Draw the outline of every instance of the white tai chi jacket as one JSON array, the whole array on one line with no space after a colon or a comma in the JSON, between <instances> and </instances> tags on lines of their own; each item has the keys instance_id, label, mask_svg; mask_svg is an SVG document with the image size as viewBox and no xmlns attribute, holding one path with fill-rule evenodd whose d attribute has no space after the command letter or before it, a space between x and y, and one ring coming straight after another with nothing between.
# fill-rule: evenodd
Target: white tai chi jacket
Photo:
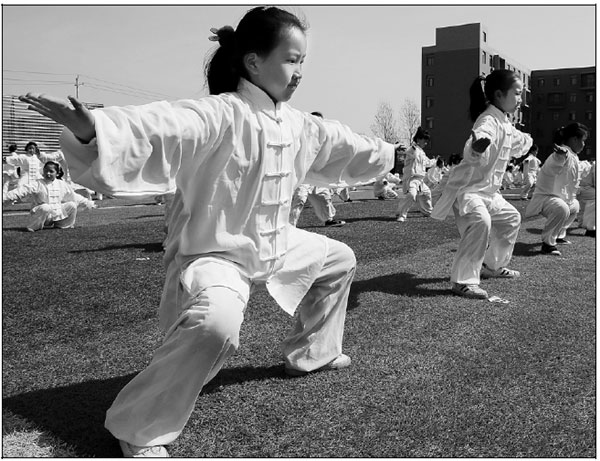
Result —
<instances>
[{"instance_id":1,"label":"white tai chi jacket","mask_svg":"<svg viewBox=\"0 0 600 461\"><path fill-rule=\"evenodd\" d=\"M294 109L286 103L274 103L267 94L243 78L236 92L205 97L199 100L164 101L136 107L112 107L92 110L95 121L96 139L84 146L66 129L61 136L61 146L70 168L72 180L91 189L119 197L155 196L177 189L173 205L165 256L167 272L160 311L162 328L167 329L178 316L180 288L179 275L188 264L202 256L215 257L236 265L249 279L265 281L268 291L284 310L292 314L322 268L327 250L326 240L296 261L285 261L289 235L294 231L289 223L291 196L298 185L305 182L315 185L344 187L372 178L393 167L394 146L381 140L356 134L339 122L322 119ZM221 285L235 282L218 280Z\"/></svg>"},{"instance_id":2,"label":"white tai chi jacket","mask_svg":"<svg viewBox=\"0 0 600 461\"><path fill-rule=\"evenodd\" d=\"M431 217L440 220L444 220L454 204L457 200L459 214L463 216L471 211L480 198L489 203L491 207L501 206L502 197L499 192L507 165L511 157L520 157L529 150L532 144L531 136L516 129L510 121L507 115L492 104L477 118L472 129L477 139L485 137L491 140L490 146L479 156L474 155L471 148L472 138L467 139L463 152L463 161L449 172L448 180L441 197L434 207Z\"/></svg>"}]
</instances>

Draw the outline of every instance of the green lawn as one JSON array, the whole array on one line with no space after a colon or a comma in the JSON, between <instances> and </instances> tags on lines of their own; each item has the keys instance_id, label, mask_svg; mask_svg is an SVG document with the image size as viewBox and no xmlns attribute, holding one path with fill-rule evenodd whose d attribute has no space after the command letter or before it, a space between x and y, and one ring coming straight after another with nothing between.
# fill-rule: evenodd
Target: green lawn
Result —
<instances>
[{"instance_id":1,"label":"green lawn","mask_svg":"<svg viewBox=\"0 0 600 461\"><path fill-rule=\"evenodd\" d=\"M523 222L511 267L522 271L521 279L483 281L484 289L511 302L504 304L455 297L449 291L449 273L458 237L452 218L441 223L412 213L404 224L393 221L394 201L362 200L337 204L338 216L349 224L338 229L319 226L310 207L303 212L299 227L328 235L353 247L359 264L350 297L345 334L345 351L354 360L350 369L295 378L285 376L278 346L293 321L261 290L250 300L241 334L241 348L203 392L181 437L168 448L174 457L596 457L596 344L596 241L574 230L561 258L538 253L542 219ZM81 212L75 229L25 232L24 205L4 207L2 256L3 360L3 457L22 456L120 457L119 445L103 427L104 413L120 389L145 366L161 340L156 314L163 282L162 249L163 207L105 199L97 210ZM516 201L512 203L522 211L525 202Z\"/></svg>"}]
</instances>

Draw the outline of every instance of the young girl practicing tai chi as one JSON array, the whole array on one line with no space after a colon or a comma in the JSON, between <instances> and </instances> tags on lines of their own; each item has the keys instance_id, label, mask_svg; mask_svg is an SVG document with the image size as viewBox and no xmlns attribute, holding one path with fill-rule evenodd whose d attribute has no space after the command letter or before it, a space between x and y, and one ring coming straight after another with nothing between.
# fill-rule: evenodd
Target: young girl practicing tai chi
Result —
<instances>
[{"instance_id":1,"label":"young girl practicing tai chi","mask_svg":"<svg viewBox=\"0 0 600 461\"><path fill-rule=\"evenodd\" d=\"M31 197L30 219L26 229L31 232L41 230L45 227L51 227L63 229L74 227L76 219L78 206L82 205L89 209L96 208L95 203L76 193L68 183L62 180L63 171L58 162L48 161L43 166L42 178L22 185L6 193L3 197L3 201L10 201Z\"/></svg>"},{"instance_id":2,"label":"young girl practicing tai chi","mask_svg":"<svg viewBox=\"0 0 600 461\"><path fill-rule=\"evenodd\" d=\"M254 287L263 283L276 302L289 314L296 314L295 323L282 345L286 373L297 376L315 371L348 367L351 359L342 353L342 340L348 295L357 262L351 249L340 242L295 228L289 222L290 202L294 189L301 183L343 187L367 180L393 168L394 145L356 134L344 125L295 110L287 104L300 83L307 44L304 24L292 14L275 7L257 7L246 13L235 31L230 26L212 30L220 45L205 69L211 95L202 99L154 103L138 107L108 108L89 111L73 98L68 101L30 94L21 98L35 110L67 126L60 141L75 181L115 196L153 196L177 189L171 211L165 255L166 277L160 308L160 321L167 334L148 367L123 388L107 413L106 427L119 441L125 456L167 456L166 446L179 436L190 416L202 387L218 373L225 361L239 347L239 334L249 296Z\"/></svg>"},{"instance_id":3,"label":"young girl practicing tai chi","mask_svg":"<svg viewBox=\"0 0 600 461\"><path fill-rule=\"evenodd\" d=\"M507 70L496 70L484 78L479 76L470 87L470 115L474 123L471 135L464 147L462 162L452 170L441 197L434 208L431 218L442 220L453 210L460 235L460 242L453 263L451 275L452 291L461 296L484 299L488 298L487 292L480 287L480 278L511 278L520 276L519 272L505 268L512 256L521 222L520 212L503 198L499 191L506 168L511 157L520 157L527 152L532 143L530 135L520 132L512 125L509 117L520 105L523 85L517 74ZM484 88L480 85L484 79Z\"/></svg>"},{"instance_id":4,"label":"young girl practicing tai chi","mask_svg":"<svg viewBox=\"0 0 600 461\"><path fill-rule=\"evenodd\" d=\"M541 253L560 256L561 254L556 245L572 243L565 238L568 229L577 217L580 206L576 196L580 172L580 162L577 155L583 150L588 134L587 126L575 122L557 130L554 137L555 149L545 162L539 172L535 191L533 197L526 210L526 218L541 215L547 218L542 233Z\"/></svg>"}]
</instances>

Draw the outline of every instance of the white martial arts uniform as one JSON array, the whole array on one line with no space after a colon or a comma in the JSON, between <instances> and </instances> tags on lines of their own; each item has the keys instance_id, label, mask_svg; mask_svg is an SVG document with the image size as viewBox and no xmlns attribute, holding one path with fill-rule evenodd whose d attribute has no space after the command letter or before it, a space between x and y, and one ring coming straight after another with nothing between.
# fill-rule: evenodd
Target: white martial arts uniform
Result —
<instances>
[{"instance_id":1,"label":"white martial arts uniform","mask_svg":"<svg viewBox=\"0 0 600 461\"><path fill-rule=\"evenodd\" d=\"M542 215L547 218L542 233L542 242L552 246L556 246L556 238L565 238L567 230L576 218L579 211L579 203L576 198L576 193L580 175L580 163L576 154L571 151L567 146L561 146L568 151L566 154L552 153L544 163L539 172L533 197L526 210L526 218Z\"/></svg>"},{"instance_id":2,"label":"white martial arts uniform","mask_svg":"<svg viewBox=\"0 0 600 461\"><path fill-rule=\"evenodd\" d=\"M294 192L292 198L290 216L290 223L296 227L298 220L307 200L310 202L317 217L324 223L335 218L336 210L332 202L332 195L330 187L321 187L308 184L301 184Z\"/></svg>"},{"instance_id":3,"label":"white martial arts uniform","mask_svg":"<svg viewBox=\"0 0 600 461\"><path fill-rule=\"evenodd\" d=\"M527 199L534 187L537 179L537 175L540 168L541 162L536 156L530 154L523 162L523 179L524 183L519 196L523 199Z\"/></svg>"},{"instance_id":4,"label":"white martial arts uniform","mask_svg":"<svg viewBox=\"0 0 600 461\"><path fill-rule=\"evenodd\" d=\"M430 159L425 153L417 144L413 144L406 152L405 165L403 169L403 177L402 181L404 196L399 202L396 215L405 219L412 205L416 202L423 215L429 216L432 210L431 195L431 191L424 181L427 168L436 164L436 159Z\"/></svg>"},{"instance_id":5,"label":"white martial arts uniform","mask_svg":"<svg viewBox=\"0 0 600 461\"><path fill-rule=\"evenodd\" d=\"M22 199L28 196L32 197L32 204L30 212L31 218L27 226L27 230L34 231L41 230L44 226L48 226L52 225L58 228L69 228L73 227L76 219L78 205L83 205L89 208L93 208L95 203L78 194L76 194L68 183L60 179L56 179L52 181L45 179L39 179L34 182L22 185L8 192L4 195L3 200L13 200Z\"/></svg>"},{"instance_id":6,"label":"white martial arts uniform","mask_svg":"<svg viewBox=\"0 0 600 461\"><path fill-rule=\"evenodd\" d=\"M483 262L493 271L506 266L511 259L520 226L521 218L516 208L507 202L499 192L507 165L511 157L519 157L529 150L532 140L530 135L521 132L512 125L507 115L493 105L489 105L487 109L478 117L472 129L478 139L485 137L491 140L491 145L480 155L474 155L471 146L472 138L468 139L465 145L461 163L452 169L442 195L434 207L431 217L435 219L444 220L452 208L461 238L454 260L451 275L451 282L477 286L480 282L480 273Z\"/></svg>"},{"instance_id":7,"label":"white martial arts uniform","mask_svg":"<svg viewBox=\"0 0 600 461\"><path fill-rule=\"evenodd\" d=\"M580 210L577 218L579 226L589 230L595 230L595 201L596 195L595 188L596 166L596 161L591 162L591 167L586 175L582 177L576 197L580 205Z\"/></svg>"},{"instance_id":8,"label":"white martial arts uniform","mask_svg":"<svg viewBox=\"0 0 600 461\"><path fill-rule=\"evenodd\" d=\"M398 197L398 193L394 189L394 185L399 185L401 182L400 177L389 172L385 174L378 176L373 184L373 193L375 198L382 199L395 199Z\"/></svg>"},{"instance_id":9,"label":"white martial arts uniform","mask_svg":"<svg viewBox=\"0 0 600 461\"><path fill-rule=\"evenodd\" d=\"M286 367L306 371L314 370L330 362L341 353L346 304L355 265L354 252L340 242L293 227L289 222L291 194L300 183L346 186L375 177L393 166L394 145L356 134L339 122L324 120L296 110L285 103L275 103L260 89L242 78L237 92L178 102L159 102L137 107L94 109L96 137L88 146L80 144L70 132L65 130L60 141L75 180L91 188L117 196L158 195L178 186L171 212L165 255L166 277L159 313L161 326L167 331L163 344L155 353L151 363L122 390L107 413L106 426L116 438L141 446L169 444L178 436L189 418L202 387L217 374L227 357L238 348L238 336L248 298L254 285L264 285L275 300L288 314L296 314L295 326L282 344Z\"/></svg>"},{"instance_id":10,"label":"white martial arts uniform","mask_svg":"<svg viewBox=\"0 0 600 461\"><path fill-rule=\"evenodd\" d=\"M18 186L35 183L38 179L42 178L42 174L43 164L37 155L21 154L16 154L6 157L6 163L16 167L20 167L21 173L20 177L18 181Z\"/></svg>"}]
</instances>

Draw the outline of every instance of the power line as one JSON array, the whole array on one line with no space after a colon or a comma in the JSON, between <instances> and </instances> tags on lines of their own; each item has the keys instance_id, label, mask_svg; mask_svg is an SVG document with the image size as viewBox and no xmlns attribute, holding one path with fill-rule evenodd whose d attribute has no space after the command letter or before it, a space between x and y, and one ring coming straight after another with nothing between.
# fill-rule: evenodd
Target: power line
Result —
<instances>
[{"instance_id":1,"label":"power line","mask_svg":"<svg viewBox=\"0 0 600 461\"><path fill-rule=\"evenodd\" d=\"M51 75L67 76L73 74L56 73L44 72L28 71L18 70L2 69L3 72L22 73L36 74Z\"/></svg>"},{"instance_id":2,"label":"power line","mask_svg":"<svg viewBox=\"0 0 600 461\"><path fill-rule=\"evenodd\" d=\"M101 79L83 74L79 74L84 77L113 85L119 86L133 90L137 92L145 93L151 95L155 97L161 97L172 98L172 96L156 92L145 90L139 88L126 85Z\"/></svg>"}]
</instances>

